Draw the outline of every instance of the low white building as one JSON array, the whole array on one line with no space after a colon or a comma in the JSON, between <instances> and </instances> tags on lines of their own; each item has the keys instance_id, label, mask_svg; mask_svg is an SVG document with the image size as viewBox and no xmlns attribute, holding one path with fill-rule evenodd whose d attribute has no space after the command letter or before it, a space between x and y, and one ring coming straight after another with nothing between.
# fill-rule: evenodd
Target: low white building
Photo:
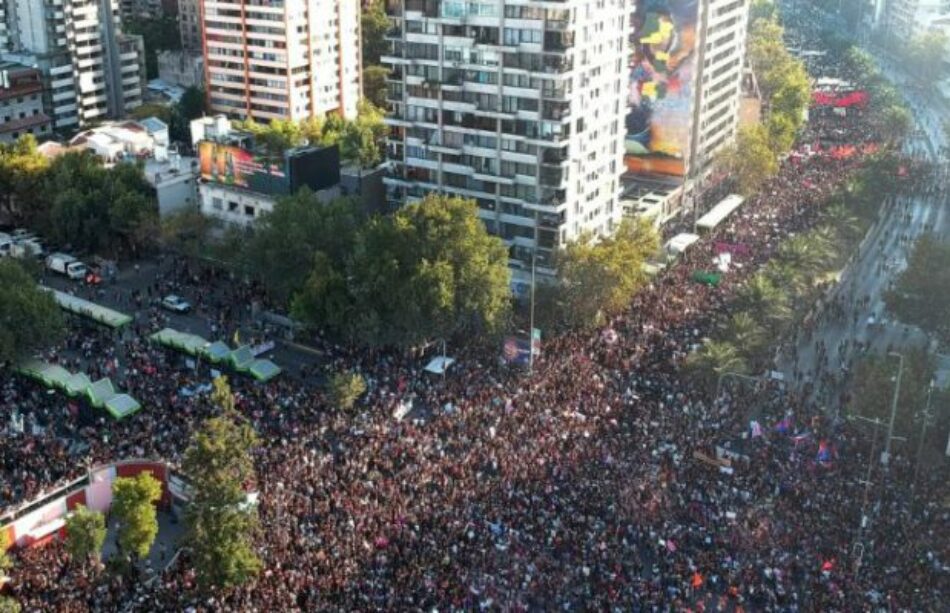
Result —
<instances>
[{"instance_id":1,"label":"low white building","mask_svg":"<svg viewBox=\"0 0 950 613\"><path fill-rule=\"evenodd\" d=\"M198 200L198 163L196 158L180 156L177 152L170 152L164 160L156 156L146 160L143 169L146 180L155 189L159 210L159 214L163 217L169 214L195 205Z\"/></svg>"}]
</instances>

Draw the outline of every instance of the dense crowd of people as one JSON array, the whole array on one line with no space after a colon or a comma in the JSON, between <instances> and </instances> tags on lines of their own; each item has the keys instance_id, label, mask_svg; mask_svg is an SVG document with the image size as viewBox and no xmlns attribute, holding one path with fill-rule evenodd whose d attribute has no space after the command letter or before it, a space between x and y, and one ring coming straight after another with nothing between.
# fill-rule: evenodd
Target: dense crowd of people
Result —
<instances>
[{"instance_id":1,"label":"dense crowd of people","mask_svg":"<svg viewBox=\"0 0 950 613\"><path fill-rule=\"evenodd\" d=\"M18 553L9 591L27 610L92 611L535 610L771 610L776 611L941 610L950 586L950 513L946 505L946 470L927 471L910 497L912 463L899 453L885 469L871 461L875 433L835 420L777 380L750 387L726 385L718 398L683 371L684 360L728 313L735 290L790 235L814 226L823 203L862 164L863 154L839 158L801 149L766 187L682 260L633 297L628 311L596 332L568 334L548 342L530 377L500 369L494 356L464 352L445 380L422 373L418 360L396 354L372 355L325 345L332 369L357 369L368 381L368 391L352 412L337 411L319 389L288 376L262 385L232 377L238 408L261 435L262 445L256 452L262 533L258 541L265 570L248 586L210 596L199 592L186 554L153 581L132 580L71 561L60 542ZM176 465L196 424L216 412L207 396L181 393L199 382L197 373L143 338L164 322L145 298L133 334L120 338L89 328L75 330L56 359L102 374L119 367L123 385L147 407L130 419L113 423L19 379L4 380L0 415L26 415L26 428L0 442L0 504L10 507L83 472L85 464L134 457L160 458ZM811 144L844 130L851 144L880 143L881 137L862 114L812 119L803 142ZM695 283L690 274L712 266L715 241L747 246L718 286ZM168 286L195 297L216 279L196 276L182 263ZM201 308L227 334L223 305L246 304L248 296L226 296ZM407 400L420 409L399 420L393 413ZM869 464L874 465L870 495L863 480Z\"/></svg>"}]
</instances>

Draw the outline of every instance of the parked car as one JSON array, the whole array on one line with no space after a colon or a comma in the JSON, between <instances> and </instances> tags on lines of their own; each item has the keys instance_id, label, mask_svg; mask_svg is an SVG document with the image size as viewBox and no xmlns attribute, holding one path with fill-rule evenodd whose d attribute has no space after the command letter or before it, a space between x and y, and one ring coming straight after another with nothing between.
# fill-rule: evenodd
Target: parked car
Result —
<instances>
[{"instance_id":1,"label":"parked car","mask_svg":"<svg viewBox=\"0 0 950 613\"><path fill-rule=\"evenodd\" d=\"M185 313L191 310L191 304L177 295L167 295L162 299L161 304L162 307L168 310L179 313Z\"/></svg>"},{"instance_id":2,"label":"parked car","mask_svg":"<svg viewBox=\"0 0 950 613\"><path fill-rule=\"evenodd\" d=\"M46 264L47 268L53 271L66 276L71 279L78 280L84 279L88 271L86 265L74 257L70 255L62 253L54 253L46 258Z\"/></svg>"},{"instance_id":3,"label":"parked car","mask_svg":"<svg viewBox=\"0 0 950 613\"><path fill-rule=\"evenodd\" d=\"M39 239L34 238L15 240L10 249L10 255L17 258L42 258L45 254L45 249Z\"/></svg>"}]
</instances>

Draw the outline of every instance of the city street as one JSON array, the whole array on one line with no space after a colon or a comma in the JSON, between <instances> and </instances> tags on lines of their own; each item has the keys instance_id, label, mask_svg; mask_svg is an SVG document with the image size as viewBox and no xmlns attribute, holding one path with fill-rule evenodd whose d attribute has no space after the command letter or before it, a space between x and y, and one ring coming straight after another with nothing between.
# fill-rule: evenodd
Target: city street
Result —
<instances>
[{"instance_id":1,"label":"city street","mask_svg":"<svg viewBox=\"0 0 950 613\"><path fill-rule=\"evenodd\" d=\"M916 239L929 231L950 237L950 214L945 200L941 196L904 191L893 204L886 205L883 213L824 302L825 306L835 304L843 309L835 317L827 307L815 314L815 329L810 334L800 331L794 342L794 356L787 351L780 356L779 370L798 386L813 384L823 392L820 398L828 408L837 411L836 400L844 376L853 367L856 347L878 354L928 346L928 339L921 330L894 320L886 313L882 295L906 266L908 256ZM944 135L933 102L911 94L909 80L897 79L904 91L915 119L915 129L904 144L904 155L933 162L944 145ZM828 361L819 365L822 346ZM887 75L896 79L895 75L887 71L888 62L881 62Z\"/></svg>"}]
</instances>

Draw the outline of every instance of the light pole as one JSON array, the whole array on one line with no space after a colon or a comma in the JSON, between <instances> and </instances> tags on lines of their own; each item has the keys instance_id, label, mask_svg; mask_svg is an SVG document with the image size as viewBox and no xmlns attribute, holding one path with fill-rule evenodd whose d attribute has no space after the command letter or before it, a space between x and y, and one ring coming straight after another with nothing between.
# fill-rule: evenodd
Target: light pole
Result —
<instances>
[{"instance_id":1,"label":"light pole","mask_svg":"<svg viewBox=\"0 0 950 613\"><path fill-rule=\"evenodd\" d=\"M537 245L532 251L531 285L530 294L529 334L529 355L528 366L529 374L533 373L534 351L534 341L535 311L535 294L536 272L536 261Z\"/></svg>"},{"instance_id":2,"label":"light pole","mask_svg":"<svg viewBox=\"0 0 950 613\"><path fill-rule=\"evenodd\" d=\"M928 390L927 401L926 407L923 413L921 431L918 446L914 475L912 483L912 489L916 488L921 462L923 445L925 439L928 422L930 418L931 400L935 381L931 380Z\"/></svg>"},{"instance_id":3,"label":"light pole","mask_svg":"<svg viewBox=\"0 0 950 613\"><path fill-rule=\"evenodd\" d=\"M758 382L760 377L756 377L734 372L724 372L719 375L717 382L716 394L715 398L718 399L720 395L721 387L724 378L733 377L753 382Z\"/></svg>"},{"instance_id":4,"label":"light pole","mask_svg":"<svg viewBox=\"0 0 950 613\"><path fill-rule=\"evenodd\" d=\"M881 457L881 463L885 465L889 464L891 445L891 441L893 437L893 431L895 422L897 406L900 391L901 381L904 364L904 356L896 352L892 352L887 355L898 357L899 361L899 365L894 392L892 397L891 410L887 435L885 443L885 449Z\"/></svg>"},{"instance_id":5,"label":"light pole","mask_svg":"<svg viewBox=\"0 0 950 613\"><path fill-rule=\"evenodd\" d=\"M875 426L872 437L872 444L870 453L868 457L868 463L866 476L864 482L864 491L861 516L859 522L855 543L852 549L856 552L860 550L860 554L855 554L854 571L856 575L860 567L863 550L862 538L864 529L868 521L866 512L871 484L871 476L873 468L877 434L878 427L882 425L882 421L876 418L872 420L862 416L853 416L852 419L858 419L869 422Z\"/></svg>"}]
</instances>

